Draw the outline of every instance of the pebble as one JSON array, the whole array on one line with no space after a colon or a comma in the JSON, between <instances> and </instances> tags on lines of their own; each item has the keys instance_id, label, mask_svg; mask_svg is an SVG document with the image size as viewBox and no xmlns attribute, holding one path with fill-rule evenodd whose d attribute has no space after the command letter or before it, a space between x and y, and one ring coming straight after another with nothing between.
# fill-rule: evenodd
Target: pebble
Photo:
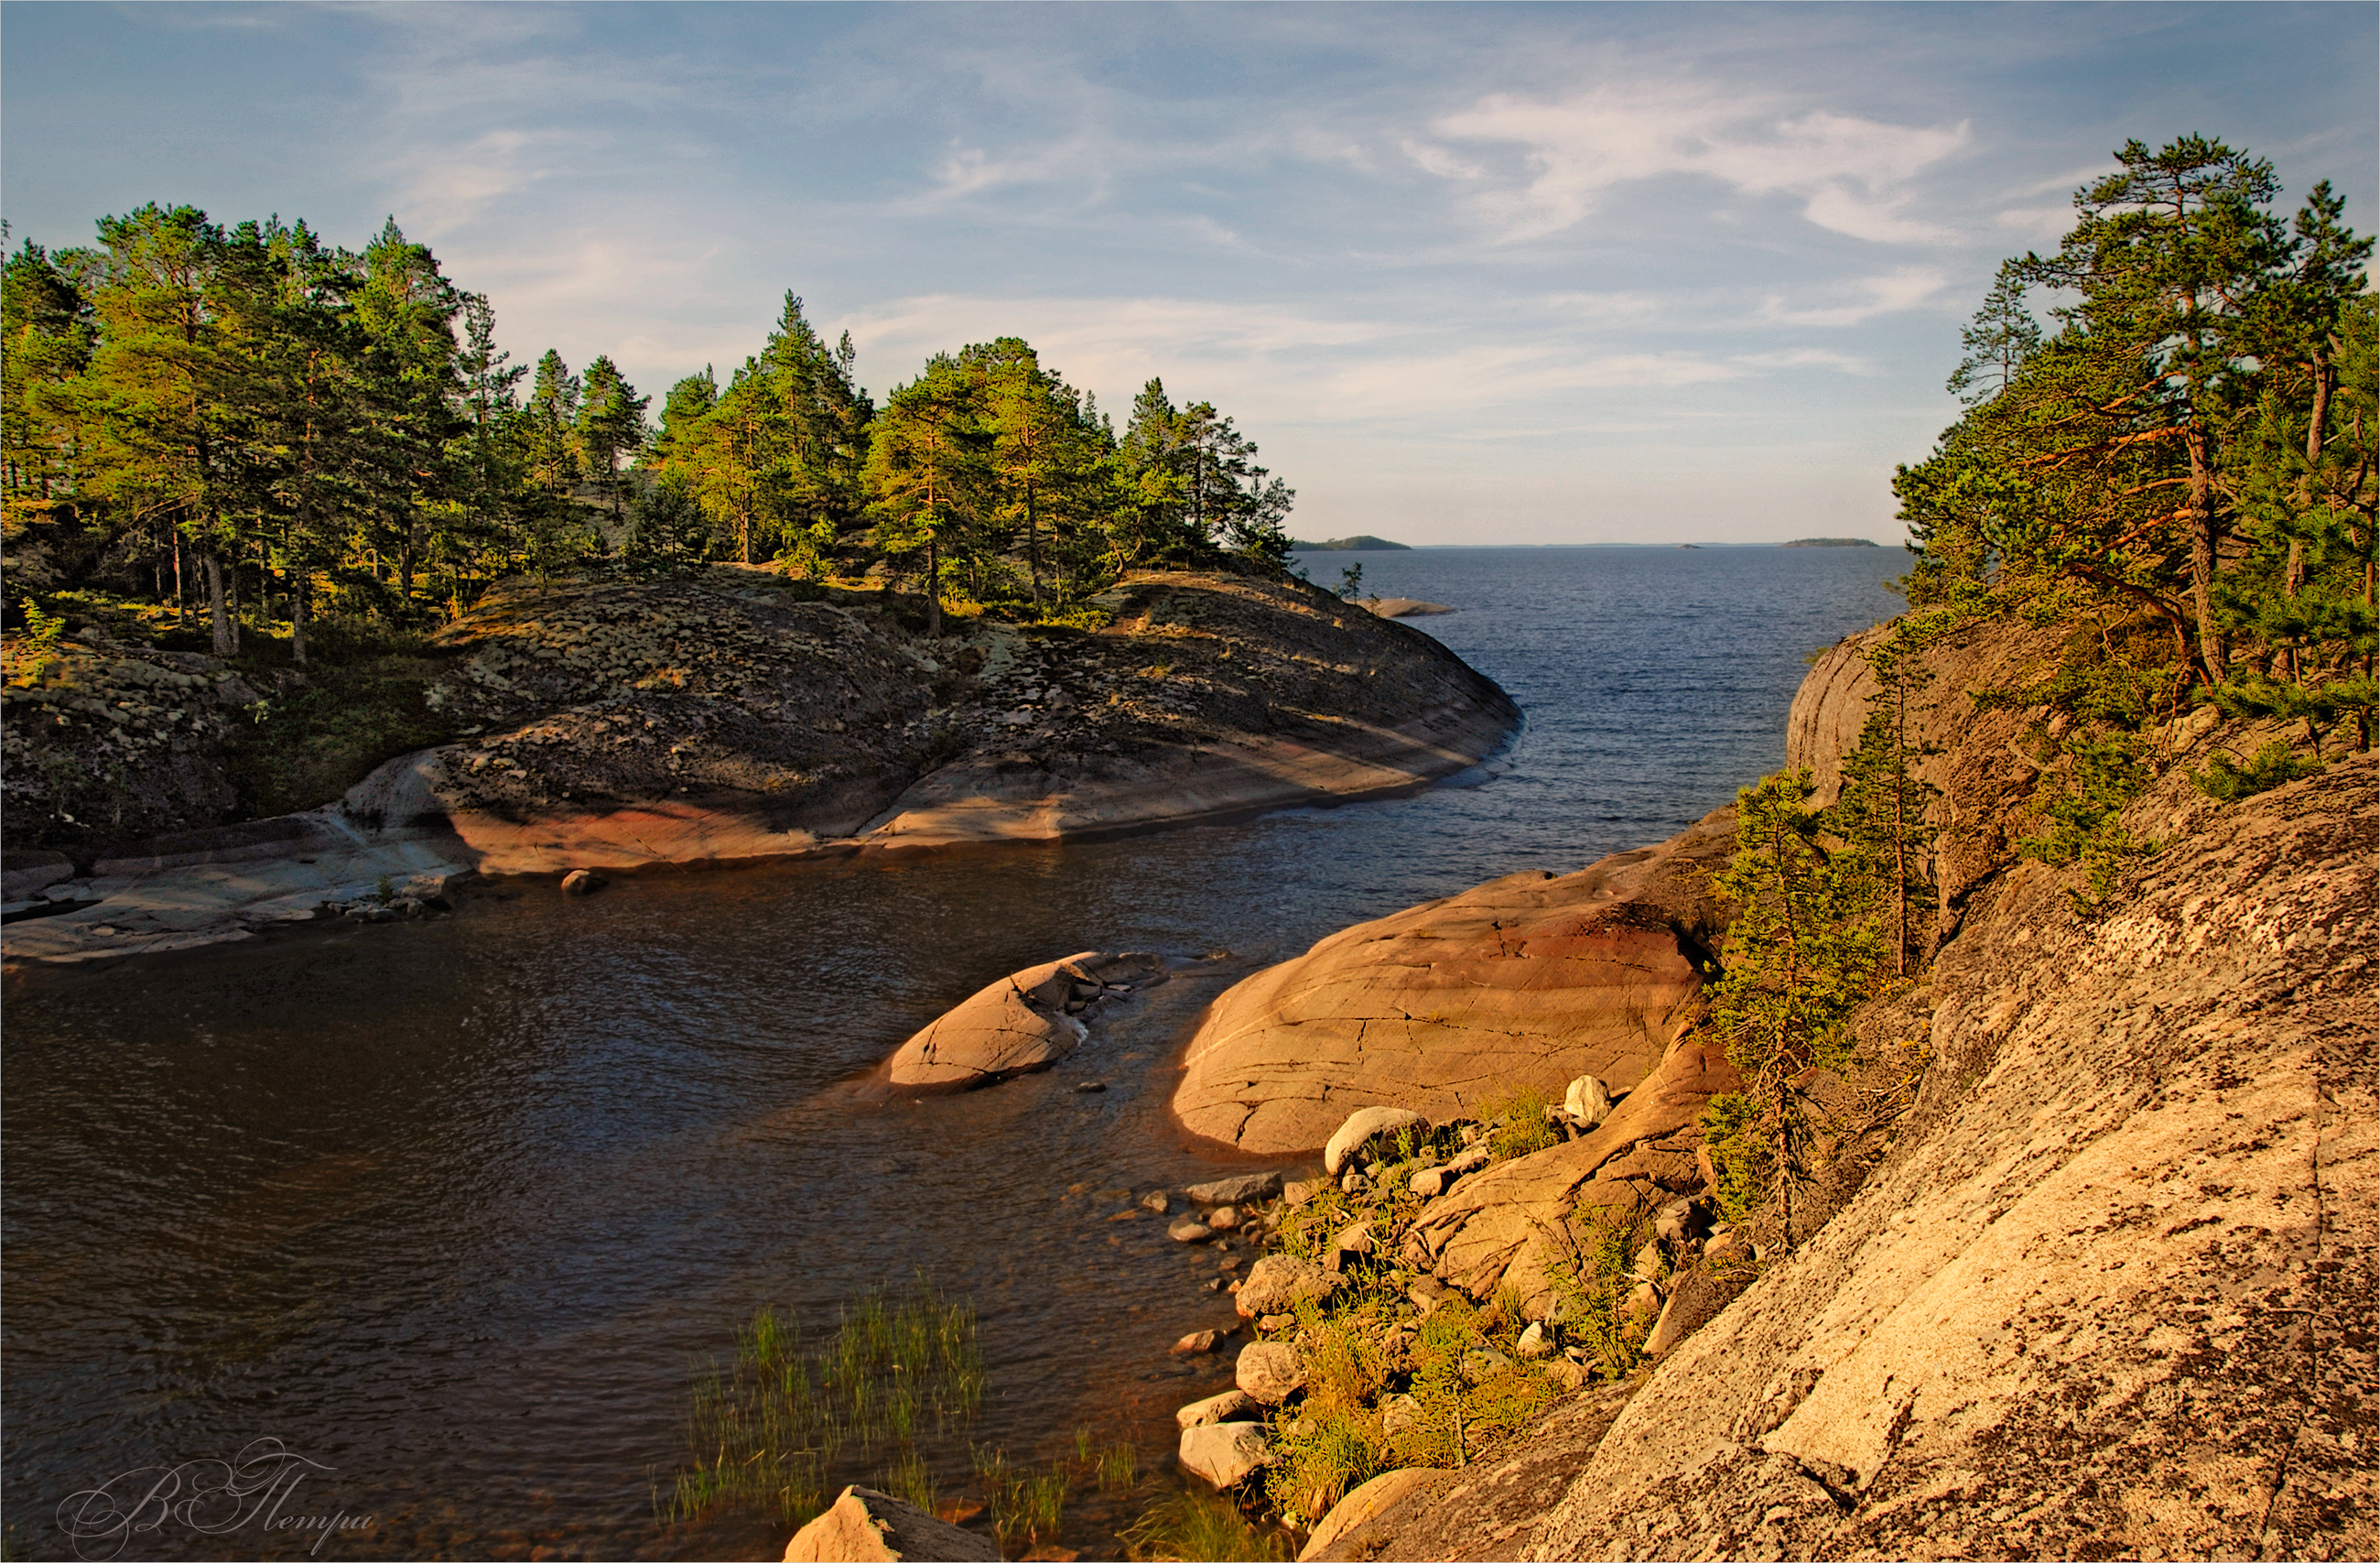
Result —
<instances>
[{"instance_id":1,"label":"pebble","mask_svg":"<svg viewBox=\"0 0 2380 1563\"><path fill-rule=\"evenodd\" d=\"M1240 1214L1233 1205L1220 1205L1209 1213L1207 1219L1209 1227L1219 1231L1232 1230L1240 1225Z\"/></svg>"},{"instance_id":2,"label":"pebble","mask_svg":"<svg viewBox=\"0 0 2380 1563\"><path fill-rule=\"evenodd\" d=\"M1108 1088L1107 1083L1099 1081L1088 1081L1076 1083L1074 1089L1076 1093L1104 1093Z\"/></svg>"},{"instance_id":3,"label":"pebble","mask_svg":"<svg viewBox=\"0 0 2380 1563\"><path fill-rule=\"evenodd\" d=\"M577 869L565 875L561 883L562 892L566 896L584 896L603 888L609 882L587 869Z\"/></svg>"},{"instance_id":4,"label":"pebble","mask_svg":"<svg viewBox=\"0 0 2380 1563\"><path fill-rule=\"evenodd\" d=\"M1174 1241L1184 1243L1199 1243L1208 1241L1216 1236L1215 1232L1202 1221L1190 1217L1185 1217L1176 1221L1168 1227L1168 1234Z\"/></svg>"},{"instance_id":5,"label":"pebble","mask_svg":"<svg viewBox=\"0 0 2380 1563\"><path fill-rule=\"evenodd\" d=\"M1187 1333L1176 1341L1170 1349L1170 1355L1189 1355L1207 1354L1214 1351L1223 1337L1223 1332L1211 1328Z\"/></svg>"},{"instance_id":6,"label":"pebble","mask_svg":"<svg viewBox=\"0 0 2380 1563\"><path fill-rule=\"evenodd\" d=\"M1142 1196L1137 1203L1141 1208L1160 1215L1167 1214L1170 1208L1169 1199L1162 1191L1155 1191Z\"/></svg>"}]
</instances>

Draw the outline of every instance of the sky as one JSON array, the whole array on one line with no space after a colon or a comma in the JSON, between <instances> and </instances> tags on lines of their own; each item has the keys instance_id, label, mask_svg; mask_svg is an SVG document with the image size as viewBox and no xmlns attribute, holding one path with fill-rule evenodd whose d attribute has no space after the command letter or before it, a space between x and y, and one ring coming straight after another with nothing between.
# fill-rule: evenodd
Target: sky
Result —
<instances>
[{"instance_id":1,"label":"sky","mask_svg":"<svg viewBox=\"0 0 2380 1563\"><path fill-rule=\"evenodd\" d=\"M2327 177L2361 233L2380 227L2380 7L2371 4L1853 6L103 5L0 3L0 211L18 241L88 244L96 219L151 201L196 204L225 222L277 213L358 248L391 216L463 287L488 294L515 358L611 356L658 408L671 382L712 363L723 378L764 340L789 290L828 336L851 332L862 382L880 396L941 349L1016 335L1121 421L1146 379L1231 415L1299 495L1290 528L1303 538L1371 532L1411 543L1758 543L1817 534L1900 540L1888 482L1959 411L1942 384L2000 260L2058 241L2077 185L2112 168L2115 148L2202 132L2275 161L2290 207Z\"/></svg>"}]
</instances>

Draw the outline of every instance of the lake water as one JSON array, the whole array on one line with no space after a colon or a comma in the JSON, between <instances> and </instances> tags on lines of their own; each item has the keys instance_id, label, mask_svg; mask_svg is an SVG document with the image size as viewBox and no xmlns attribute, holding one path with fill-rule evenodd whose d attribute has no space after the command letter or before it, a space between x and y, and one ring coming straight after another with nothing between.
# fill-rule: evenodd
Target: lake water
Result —
<instances>
[{"instance_id":1,"label":"lake water","mask_svg":"<svg viewBox=\"0 0 2380 1563\"><path fill-rule=\"evenodd\" d=\"M1186 1026L1225 982L1345 925L1520 869L1565 870L1667 836L1781 761L1784 715L1810 653L1894 611L1898 550L1545 548L1309 555L1318 581L1360 561L1366 589L1453 604L1460 613L1414 620L1507 688L1528 718L1509 750L1457 781L1406 798L1080 846L982 851L886 866L801 865L632 879L580 901L531 881L429 923L312 929L98 971L28 972L7 988L0 1124L5 1130L5 1508L12 1556L67 1557L60 1502L140 1469L229 1459L261 1437L317 1463L284 1511L370 1519L322 1543L314 1557L777 1557L786 1529L748 1516L662 1528L651 1497L680 1459L688 1374L763 1303L820 1325L871 1285L925 1278L977 1304L990 1379L980 1420L920 1449L945 1488L963 1485L972 1443L1049 1459L1085 1426L1164 1467L1177 1404L1228 1386L1225 1362L1167 1356L1179 1335L1232 1319L1213 1252L1171 1244L1155 1218L1118 1219L1132 1194L1214 1174L1163 1112ZM1089 946L1217 959L1144 995L1064 1066L990 1091L917 1103L865 1102L842 1087L941 1009L1009 970ZM123 1557L298 1557L316 1538L245 1520L212 1536L176 1520L124 1540ZM1136 1496L1076 1502L1065 1540L1103 1554ZM841 1464L834 1481L868 1480L890 1455Z\"/></svg>"}]
</instances>

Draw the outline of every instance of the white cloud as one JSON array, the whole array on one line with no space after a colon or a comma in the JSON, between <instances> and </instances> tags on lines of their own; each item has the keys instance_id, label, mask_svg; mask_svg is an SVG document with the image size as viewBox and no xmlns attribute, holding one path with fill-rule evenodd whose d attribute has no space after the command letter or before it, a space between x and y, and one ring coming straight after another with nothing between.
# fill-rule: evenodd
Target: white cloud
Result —
<instances>
[{"instance_id":1,"label":"white cloud","mask_svg":"<svg viewBox=\"0 0 2380 1563\"><path fill-rule=\"evenodd\" d=\"M1859 324L1879 315L1919 308L1932 300L1949 285L1946 274L1934 268L1902 267L1879 276L1858 279L1832 290L1847 298L1846 301L1819 307L1789 308L1781 296L1772 296L1764 302L1759 318L1768 324L1808 327L1842 327Z\"/></svg>"},{"instance_id":2,"label":"white cloud","mask_svg":"<svg viewBox=\"0 0 2380 1563\"><path fill-rule=\"evenodd\" d=\"M1623 183L1682 176L1711 177L1747 195L1789 194L1803 198L1804 216L1815 226L1880 243L1940 242L1952 237L1945 227L1906 216L1911 183L1922 171L1966 144L1969 126L1907 127L1821 111L1785 119L1733 95L1685 86L1595 90L1554 103L1497 93L1433 123L1436 133L1451 140L1517 144L1526 176L1479 196L1481 208L1508 241L1544 237L1582 222L1606 192ZM1433 159L1426 143L1408 142L1409 155L1431 172L1475 181L1490 177L1440 149Z\"/></svg>"},{"instance_id":3,"label":"white cloud","mask_svg":"<svg viewBox=\"0 0 2380 1563\"><path fill-rule=\"evenodd\" d=\"M505 129L488 132L431 162L402 193L403 208L419 238L436 238L469 222L494 201L516 194L553 173L554 154L565 148L583 151L584 137L558 131L533 132Z\"/></svg>"}]
</instances>

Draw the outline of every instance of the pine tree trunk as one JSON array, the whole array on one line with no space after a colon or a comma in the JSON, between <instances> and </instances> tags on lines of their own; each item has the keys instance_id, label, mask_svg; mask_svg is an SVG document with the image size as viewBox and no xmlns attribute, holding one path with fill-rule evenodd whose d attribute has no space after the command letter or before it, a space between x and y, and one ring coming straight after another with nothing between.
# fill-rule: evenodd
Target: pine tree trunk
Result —
<instances>
[{"instance_id":1,"label":"pine tree trunk","mask_svg":"<svg viewBox=\"0 0 2380 1563\"><path fill-rule=\"evenodd\" d=\"M938 539L930 530L929 535L926 587L928 599L929 637L938 639L941 632L941 613L939 596Z\"/></svg>"},{"instance_id":2,"label":"pine tree trunk","mask_svg":"<svg viewBox=\"0 0 2380 1563\"><path fill-rule=\"evenodd\" d=\"M1041 568L1038 546L1034 489L1028 482L1026 488L1026 511L1028 540L1028 556L1033 604L1038 613L1042 608Z\"/></svg>"},{"instance_id":3,"label":"pine tree trunk","mask_svg":"<svg viewBox=\"0 0 2380 1563\"><path fill-rule=\"evenodd\" d=\"M294 664L302 669L308 663L306 590L306 577L303 569L293 567L290 572L289 599L292 631L292 652Z\"/></svg>"},{"instance_id":4,"label":"pine tree trunk","mask_svg":"<svg viewBox=\"0 0 2380 1563\"><path fill-rule=\"evenodd\" d=\"M172 540L175 586L174 591L177 628L188 629L189 620L189 612L185 580L183 543L178 526L172 530Z\"/></svg>"},{"instance_id":5,"label":"pine tree trunk","mask_svg":"<svg viewBox=\"0 0 2380 1563\"><path fill-rule=\"evenodd\" d=\"M2190 556L2192 597L2201 662L2211 681L2221 682L2227 675L2226 657L2212 610L2212 582L2216 568L2217 529L2211 494L2212 477L2204 433L2193 427L2187 435L2190 462Z\"/></svg>"},{"instance_id":6,"label":"pine tree trunk","mask_svg":"<svg viewBox=\"0 0 2380 1563\"><path fill-rule=\"evenodd\" d=\"M237 645L228 614L223 564L218 555L209 551L200 556L201 568L206 580L211 624L211 644L215 656L230 656L236 653Z\"/></svg>"}]
</instances>

